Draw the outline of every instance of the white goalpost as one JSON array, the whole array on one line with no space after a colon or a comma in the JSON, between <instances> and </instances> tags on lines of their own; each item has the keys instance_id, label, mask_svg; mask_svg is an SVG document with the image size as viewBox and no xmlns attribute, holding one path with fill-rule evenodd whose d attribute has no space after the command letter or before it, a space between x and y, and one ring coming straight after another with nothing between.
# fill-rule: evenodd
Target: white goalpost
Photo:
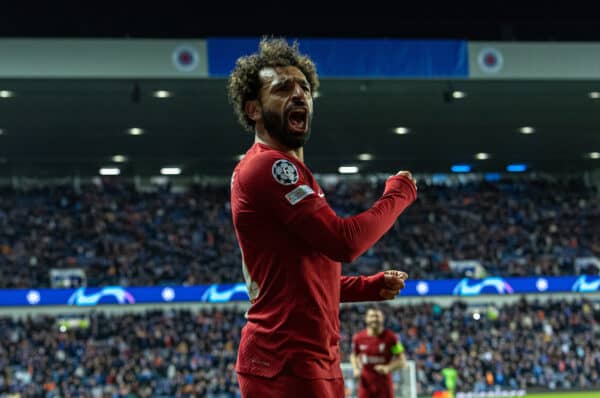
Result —
<instances>
[{"instance_id":1,"label":"white goalpost","mask_svg":"<svg viewBox=\"0 0 600 398\"><path fill-rule=\"evenodd\" d=\"M416 373L415 362L411 360L408 360L405 367L392 373L392 378L394 386L394 398L417 398ZM344 381L346 389L346 398L357 398L358 390L357 380L353 378L352 366L350 362L345 362L341 364L342 373L344 377Z\"/></svg>"}]
</instances>

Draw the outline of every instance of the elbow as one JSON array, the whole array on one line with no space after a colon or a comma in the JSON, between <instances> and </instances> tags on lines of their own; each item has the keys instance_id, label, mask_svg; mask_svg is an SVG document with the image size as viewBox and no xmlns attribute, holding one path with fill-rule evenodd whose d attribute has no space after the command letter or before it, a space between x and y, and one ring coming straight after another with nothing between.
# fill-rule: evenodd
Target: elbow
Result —
<instances>
[{"instance_id":1,"label":"elbow","mask_svg":"<svg viewBox=\"0 0 600 398\"><path fill-rule=\"evenodd\" d=\"M335 261L348 263L352 262L362 254L368 248L356 237L360 234L353 232L359 230L359 225L354 225L357 221L350 221L337 217L334 222L329 222L327 230L331 232L327 235L327 239L321 240L321 244L327 248L324 252L331 259Z\"/></svg>"},{"instance_id":2,"label":"elbow","mask_svg":"<svg viewBox=\"0 0 600 398\"><path fill-rule=\"evenodd\" d=\"M362 253L361 251L355 248L349 248L347 252L346 252L343 260L342 261L347 263L351 263L357 259Z\"/></svg>"},{"instance_id":3,"label":"elbow","mask_svg":"<svg viewBox=\"0 0 600 398\"><path fill-rule=\"evenodd\" d=\"M356 240L346 242L345 247L345 257L344 262L350 263L354 261L364 253L368 248L363 245L359 244Z\"/></svg>"}]
</instances>

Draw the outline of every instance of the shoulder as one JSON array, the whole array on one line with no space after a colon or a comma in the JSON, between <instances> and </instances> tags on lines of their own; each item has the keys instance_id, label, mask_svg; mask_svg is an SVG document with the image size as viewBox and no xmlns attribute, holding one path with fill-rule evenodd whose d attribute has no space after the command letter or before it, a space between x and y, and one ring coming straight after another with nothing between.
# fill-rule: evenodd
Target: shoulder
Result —
<instances>
[{"instance_id":1,"label":"shoulder","mask_svg":"<svg viewBox=\"0 0 600 398\"><path fill-rule=\"evenodd\" d=\"M399 340L397 336L392 330L388 329L387 328L384 332L384 338L394 343Z\"/></svg>"},{"instance_id":2,"label":"shoulder","mask_svg":"<svg viewBox=\"0 0 600 398\"><path fill-rule=\"evenodd\" d=\"M264 150L254 152L240 162L238 169L238 177L245 183L276 183L283 186L290 186L296 184L301 176L299 170L300 166L297 161L275 150Z\"/></svg>"},{"instance_id":3,"label":"shoulder","mask_svg":"<svg viewBox=\"0 0 600 398\"><path fill-rule=\"evenodd\" d=\"M363 330L356 332L354 335L354 339L356 339L356 340L364 338L366 334L366 331L364 330Z\"/></svg>"}]
</instances>

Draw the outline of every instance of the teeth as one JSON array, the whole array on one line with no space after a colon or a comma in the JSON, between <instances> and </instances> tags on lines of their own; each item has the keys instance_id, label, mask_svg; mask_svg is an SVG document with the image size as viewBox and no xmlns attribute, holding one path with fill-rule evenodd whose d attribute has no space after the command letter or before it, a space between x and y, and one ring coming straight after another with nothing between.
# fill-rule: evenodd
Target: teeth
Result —
<instances>
[{"instance_id":1,"label":"teeth","mask_svg":"<svg viewBox=\"0 0 600 398\"><path fill-rule=\"evenodd\" d=\"M306 114L306 110L302 109L297 109L299 110L293 110L291 113L291 115L296 115L305 116Z\"/></svg>"}]
</instances>

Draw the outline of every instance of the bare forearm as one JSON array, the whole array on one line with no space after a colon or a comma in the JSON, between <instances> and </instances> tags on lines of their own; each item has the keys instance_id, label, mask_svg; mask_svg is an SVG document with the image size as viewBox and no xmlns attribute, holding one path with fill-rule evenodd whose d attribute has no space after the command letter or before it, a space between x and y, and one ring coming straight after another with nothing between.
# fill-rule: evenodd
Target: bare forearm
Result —
<instances>
[{"instance_id":1,"label":"bare forearm","mask_svg":"<svg viewBox=\"0 0 600 398\"><path fill-rule=\"evenodd\" d=\"M357 372L361 371L362 365L360 362L360 360L353 352L350 357L350 361L354 370Z\"/></svg>"},{"instance_id":2,"label":"bare forearm","mask_svg":"<svg viewBox=\"0 0 600 398\"><path fill-rule=\"evenodd\" d=\"M404 354L396 356L395 355L388 365L390 372L400 369L404 367L406 363L406 359Z\"/></svg>"}]
</instances>

